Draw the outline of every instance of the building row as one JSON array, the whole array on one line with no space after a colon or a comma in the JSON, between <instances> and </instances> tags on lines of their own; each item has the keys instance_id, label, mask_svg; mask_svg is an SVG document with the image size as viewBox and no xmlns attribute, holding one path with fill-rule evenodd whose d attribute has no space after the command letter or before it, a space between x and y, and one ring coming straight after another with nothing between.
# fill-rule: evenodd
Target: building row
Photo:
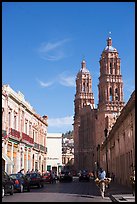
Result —
<instances>
[{"instance_id":1,"label":"building row","mask_svg":"<svg viewBox=\"0 0 137 204\"><path fill-rule=\"evenodd\" d=\"M22 169L26 172L29 170L38 170L42 172L48 170L54 170L59 173L62 165L62 133L48 133L47 129L48 127L48 121L47 123L48 118L46 115L42 116L36 113L32 106L25 100L24 96L20 91L17 93L8 85L3 85L2 88L2 166L5 171L9 173L15 173ZM57 151L53 153L53 149Z\"/></svg>"}]
</instances>

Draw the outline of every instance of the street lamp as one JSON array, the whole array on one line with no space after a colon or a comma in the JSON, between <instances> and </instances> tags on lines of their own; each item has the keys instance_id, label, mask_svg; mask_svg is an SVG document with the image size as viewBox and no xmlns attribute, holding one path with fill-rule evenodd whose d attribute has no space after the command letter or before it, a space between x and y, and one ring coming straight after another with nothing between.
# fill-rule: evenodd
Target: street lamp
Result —
<instances>
[{"instance_id":1,"label":"street lamp","mask_svg":"<svg viewBox=\"0 0 137 204\"><path fill-rule=\"evenodd\" d=\"M106 174L108 177L108 164L107 151L108 151L107 144L107 137L108 129L106 127L104 131L106 142Z\"/></svg>"}]
</instances>

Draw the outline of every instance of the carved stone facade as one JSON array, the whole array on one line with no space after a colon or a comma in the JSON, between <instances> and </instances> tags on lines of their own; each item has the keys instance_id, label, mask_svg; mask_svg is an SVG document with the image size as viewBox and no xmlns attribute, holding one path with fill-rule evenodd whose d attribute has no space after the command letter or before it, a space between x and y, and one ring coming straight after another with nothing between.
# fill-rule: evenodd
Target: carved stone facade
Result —
<instances>
[{"instance_id":1,"label":"carved stone facade","mask_svg":"<svg viewBox=\"0 0 137 204\"><path fill-rule=\"evenodd\" d=\"M96 136L95 124L95 120L97 112L97 109L92 109L92 107L89 103L89 105L86 105L80 112L80 118L79 135L79 169L86 169L93 170L94 168L94 164L96 160L95 154L96 148L96 141L95 134Z\"/></svg>"},{"instance_id":2,"label":"carved stone facade","mask_svg":"<svg viewBox=\"0 0 137 204\"><path fill-rule=\"evenodd\" d=\"M104 149L104 153L102 155L102 145L107 139L111 130L124 107L123 94L123 84L121 72L120 67L120 60L119 55L117 49L112 46L112 40L109 36L107 40L107 45L103 51L99 62L100 64L100 71L99 82L98 86L99 98L98 106L99 107L95 108L93 95L91 87L92 87L92 81L90 81L88 89L84 86L82 69L77 75L76 82L76 93L74 103L75 107L74 124L74 164L76 169L78 170L86 168L90 171L96 171L99 166L104 167L107 171L112 170L109 165L111 165L106 161L110 159L110 155L105 153L105 150L108 145L106 141ZM111 159L114 161L116 154L111 153ZM88 70L84 76L90 76L89 72ZM82 66L86 67L84 60L84 65L82 61ZM133 146L129 149L133 152ZM114 173L120 173L120 168L119 170ZM121 170L124 167L120 166ZM134 143L133 138L132 139L132 143ZM87 95L89 98L84 97Z\"/></svg>"},{"instance_id":3,"label":"carved stone facade","mask_svg":"<svg viewBox=\"0 0 137 204\"><path fill-rule=\"evenodd\" d=\"M90 73L86 66L86 63L84 59L81 64L81 68L77 75L76 80L76 93L74 102L75 106L74 124L74 151L75 165L78 170L80 167L80 157L81 153L82 153L80 149L79 132L79 128L81 124L80 116L81 110L85 107L90 104L91 109L95 108L94 107L94 97L92 91L92 81Z\"/></svg>"},{"instance_id":4,"label":"carved stone facade","mask_svg":"<svg viewBox=\"0 0 137 204\"><path fill-rule=\"evenodd\" d=\"M100 73L98 89L99 96L98 113L97 119L96 122L97 127L96 138L97 145L101 145L104 140L105 134L104 136L104 131L106 127L108 131L111 129L112 125L115 121L116 116L118 115L124 106L123 97L123 84L121 72L120 67L120 59L118 53L118 51L112 45L112 39L109 37L107 40L107 45L103 51L99 63L100 61Z\"/></svg>"}]
</instances>

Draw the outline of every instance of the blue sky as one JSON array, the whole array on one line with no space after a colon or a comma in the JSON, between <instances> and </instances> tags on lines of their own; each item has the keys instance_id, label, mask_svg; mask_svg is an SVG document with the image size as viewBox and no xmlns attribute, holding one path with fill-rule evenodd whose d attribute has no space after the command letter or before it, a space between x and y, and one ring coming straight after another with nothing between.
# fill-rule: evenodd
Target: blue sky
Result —
<instances>
[{"instance_id":1,"label":"blue sky","mask_svg":"<svg viewBox=\"0 0 137 204\"><path fill-rule=\"evenodd\" d=\"M123 77L124 89L124 98L125 104L129 99L131 94L135 88L135 2L58 2L2 2L2 84L9 84L14 91L21 91L27 100L39 115L48 115L48 132L65 132L73 129L74 103L75 91L76 93L75 81L76 75L80 69L83 58L86 60L87 67L91 74L92 78L92 89L94 96L96 107L98 103L98 93L99 61L103 50L106 46L106 41L109 32L111 32L112 44L118 50L121 61L121 73Z\"/></svg>"}]
</instances>

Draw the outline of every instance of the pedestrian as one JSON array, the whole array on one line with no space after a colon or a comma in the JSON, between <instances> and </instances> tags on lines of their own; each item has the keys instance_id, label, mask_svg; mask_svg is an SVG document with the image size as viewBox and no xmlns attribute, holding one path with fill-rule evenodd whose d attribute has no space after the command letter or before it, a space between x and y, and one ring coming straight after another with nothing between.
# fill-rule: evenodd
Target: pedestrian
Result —
<instances>
[{"instance_id":1,"label":"pedestrian","mask_svg":"<svg viewBox=\"0 0 137 204\"><path fill-rule=\"evenodd\" d=\"M111 176L113 182L115 179L115 175L112 171Z\"/></svg>"},{"instance_id":2,"label":"pedestrian","mask_svg":"<svg viewBox=\"0 0 137 204\"><path fill-rule=\"evenodd\" d=\"M54 171L51 171L52 181L52 183L56 182L55 178L55 174Z\"/></svg>"},{"instance_id":3,"label":"pedestrian","mask_svg":"<svg viewBox=\"0 0 137 204\"><path fill-rule=\"evenodd\" d=\"M102 170L104 169L100 167L98 174L99 179L102 180L106 179L106 174L105 170Z\"/></svg>"}]
</instances>

